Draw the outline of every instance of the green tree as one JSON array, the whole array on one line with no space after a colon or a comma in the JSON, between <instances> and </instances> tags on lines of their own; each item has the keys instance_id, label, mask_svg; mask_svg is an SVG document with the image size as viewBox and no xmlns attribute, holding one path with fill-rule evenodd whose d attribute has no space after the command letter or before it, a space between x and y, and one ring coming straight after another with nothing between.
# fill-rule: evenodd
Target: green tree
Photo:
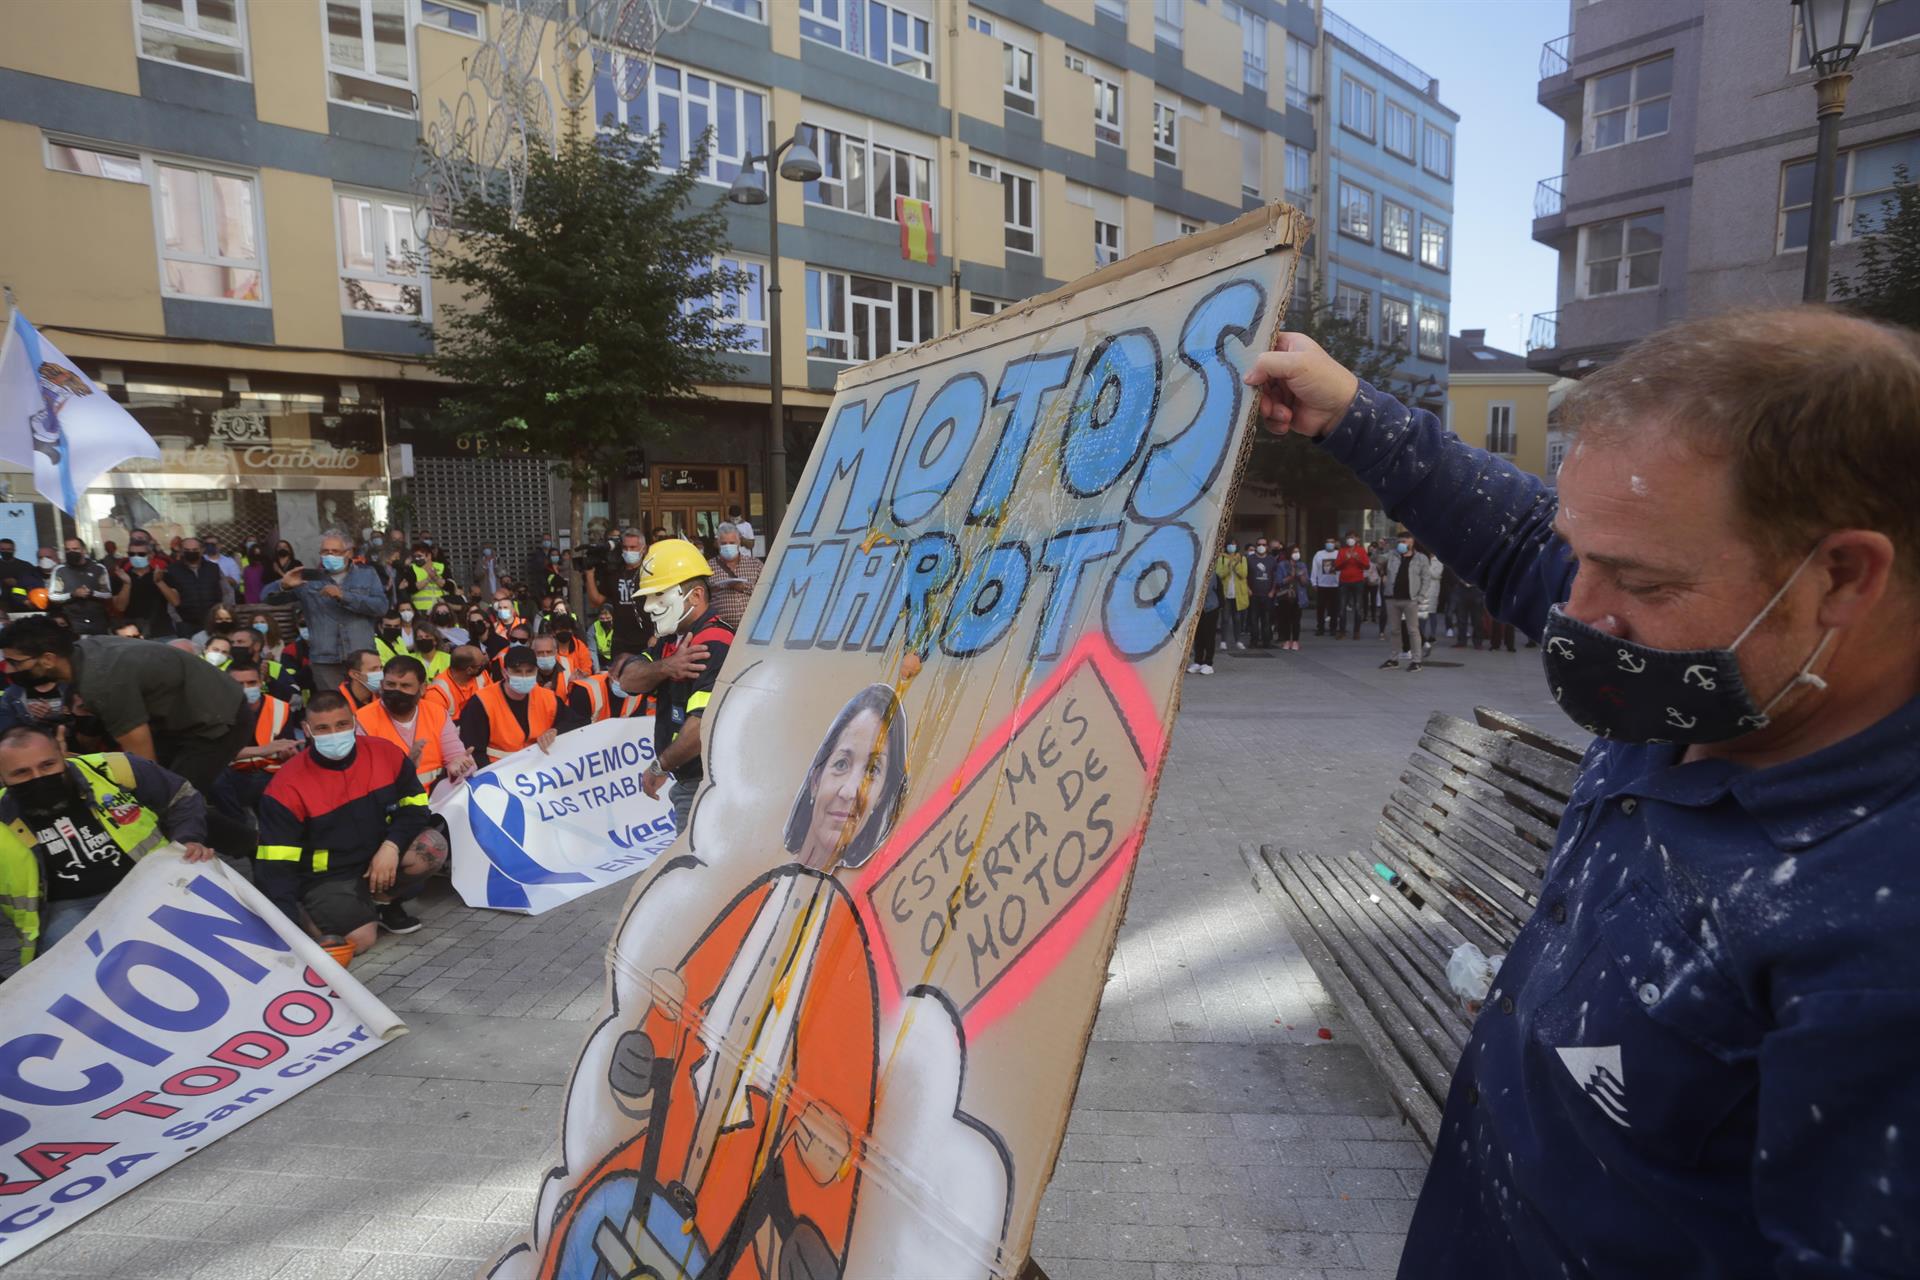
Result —
<instances>
[{"instance_id":1,"label":"green tree","mask_svg":"<svg viewBox=\"0 0 1920 1280\"><path fill-rule=\"evenodd\" d=\"M639 447L686 423L701 386L737 377L726 356L742 331L722 315L719 300L747 282L742 273L713 266L727 245L720 203L695 196L708 138L675 170L660 172L657 140L621 129L601 133L571 128L554 153L533 149L517 217L494 184L476 184L450 210L456 233L434 261L435 274L466 300L436 325L433 369L456 384L437 414L437 428L474 437L483 447L550 458L572 487L574 531L583 529L583 505L593 482L623 473Z\"/></svg>"},{"instance_id":2,"label":"green tree","mask_svg":"<svg viewBox=\"0 0 1920 1280\"><path fill-rule=\"evenodd\" d=\"M1349 490L1357 483L1349 471L1314 444L1296 435L1279 436L1258 429L1244 477L1245 482L1292 508L1304 508L1324 494ZM1411 399L1414 387L1400 376L1399 365L1410 353L1404 345L1382 346L1371 340L1363 324L1338 312L1317 290L1303 301L1296 299L1285 326L1311 338L1358 377L1391 394Z\"/></svg>"},{"instance_id":3,"label":"green tree","mask_svg":"<svg viewBox=\"0 0 1920 1280\"><path fill-rule=\"evenodd\" d=\"M1850 309L1866 316L1920 329L1920 193L1905 165L1896 165L1893 193L1882 206L1880 226L1860 242L1858 271L1853 275L1836 277L1832 292Z\"/></svg>"}]
</instances>

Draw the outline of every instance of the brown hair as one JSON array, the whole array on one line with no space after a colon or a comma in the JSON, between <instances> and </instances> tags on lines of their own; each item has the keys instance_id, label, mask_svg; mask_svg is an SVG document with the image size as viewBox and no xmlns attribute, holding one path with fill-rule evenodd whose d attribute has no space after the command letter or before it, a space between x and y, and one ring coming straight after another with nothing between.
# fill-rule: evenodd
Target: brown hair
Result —
<instances>
[{"instance_id":1,"label":"brown hair","mask_svg":"<svg viewBox=\"0 0 1920 1280\"><path fill-rule=\"evenodd\" d=\"M1807 306L1731 313L1680 323L1640 340L1615 361L1584 380L1560 408L1564 427L1593 439L1652 427L1664 430L1705 456L1730 462L1746 539L1774 554L1798 558L1830 531L1852 528L1882 532L1895 544L1895 573L1913 587L1920 581L1920 335L1825 308Z\"/></svg>"}]
</instances>

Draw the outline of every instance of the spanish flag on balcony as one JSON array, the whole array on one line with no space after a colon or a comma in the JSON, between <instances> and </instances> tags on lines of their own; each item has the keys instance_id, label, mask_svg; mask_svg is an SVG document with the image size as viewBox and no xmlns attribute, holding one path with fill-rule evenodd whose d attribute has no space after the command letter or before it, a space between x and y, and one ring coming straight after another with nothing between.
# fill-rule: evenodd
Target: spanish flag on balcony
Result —
<instances>
[{"instance_id":1,"label":"spanish flag on balcony","mask_svg":"<svg viewBox=\"0 0 1920 1280\"><path fill-rule=\"evenodd\" d=\"M926 201L900 196L895 196L895 215L900 228L901 257L910 261L928 264L935 262L937 255L931 205Z\"/></svg>"}]
</instances>

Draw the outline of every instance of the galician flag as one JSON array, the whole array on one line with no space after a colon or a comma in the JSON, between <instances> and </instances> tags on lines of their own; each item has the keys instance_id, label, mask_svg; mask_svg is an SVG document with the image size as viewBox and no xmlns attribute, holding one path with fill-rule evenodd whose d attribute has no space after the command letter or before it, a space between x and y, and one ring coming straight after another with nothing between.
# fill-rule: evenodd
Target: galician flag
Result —
<instances>
[{"instance_id":1,"label":"galician flag","mask_svg":"<svg viewBox=\"0 0 1920 1280\"><path fill-rule=\"evenodd\" d=\"M18 309L13 309L0 348L0 459L34 471L36 490L70 516L75 515L79 496L102 474L130 457L160 459L160 448L134 418L41 335Z\"/></svg>"},{"instance_id":2,"label":"galician flag","mask_svg":"<svg viewBox=\"0 0 1920 1280\"><path fill-rule=\"evenodd\" d=\"M935 233L932 221L932 209L929 202L897 195L895 201L896 219L900 227L901 254L905 260L930 264L936 260Z\"/></svg>"}]
</instances>

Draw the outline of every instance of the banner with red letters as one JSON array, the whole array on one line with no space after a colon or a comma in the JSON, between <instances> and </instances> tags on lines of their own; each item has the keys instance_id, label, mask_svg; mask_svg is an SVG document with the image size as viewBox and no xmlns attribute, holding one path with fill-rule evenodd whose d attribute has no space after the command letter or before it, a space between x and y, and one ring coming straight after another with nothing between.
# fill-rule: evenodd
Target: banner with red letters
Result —
<instances>
[{"instance_id":1,"label":"banner with red letters","mask_svg":"<svg viewBox=\"0 0 1920 1280\"><path fill-rule=\"evenodd\" d=\"M0 1268L94 1211L406 1031L400 1020L237 873L218 860L189 864L175 845L145 857L81 926L0 985Z\"/></svg>"}]
</instances>

